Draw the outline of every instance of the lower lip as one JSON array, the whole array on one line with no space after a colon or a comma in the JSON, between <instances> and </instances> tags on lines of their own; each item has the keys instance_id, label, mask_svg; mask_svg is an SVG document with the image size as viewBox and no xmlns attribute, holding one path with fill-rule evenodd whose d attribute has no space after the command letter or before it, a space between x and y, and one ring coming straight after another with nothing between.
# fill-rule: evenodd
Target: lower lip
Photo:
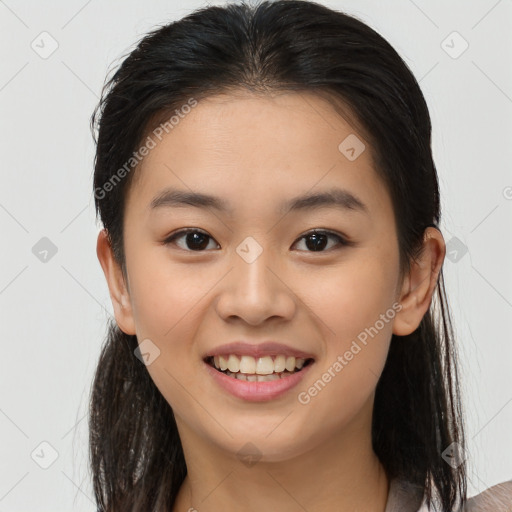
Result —
<instances>
[{"instance_id":1,"label":"lower lip","mask_svg":"<svg viewBox=\"0 0 512 512\"><path fill-rule=\"evenodd\" d=\"M208 371L215 381L225 390L237 397L247 401L259 402L273 400L283 395L297 385L304 377L308 372L313 363L312 361L300 371L286 377L271 381L259 382L252 382L240 380L229 376L217 370L209 364L204 362Z\"/></svg>"}]
</instances>

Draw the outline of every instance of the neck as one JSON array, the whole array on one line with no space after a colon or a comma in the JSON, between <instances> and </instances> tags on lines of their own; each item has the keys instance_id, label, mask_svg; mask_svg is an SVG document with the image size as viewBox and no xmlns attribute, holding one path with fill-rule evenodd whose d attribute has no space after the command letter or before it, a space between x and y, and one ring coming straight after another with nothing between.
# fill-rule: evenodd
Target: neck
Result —
<instances>
[{"instance_id":1,"label":"neck","mask_svg":"<svg viewBox=\"0 0 512 512\"><path fill-rule=\"evenodd\" d=\"M187 464L187 475L180 489L172 512L234 512L242 509L247 511L278 510L285 512L335 512L360 510L376 512L385 512L389 488L388 478L372 447L370 431L367 436L361 436L361 424L368 425L367 421L357 421L339 433L328 436L312 449L278 462L266 462L262 459L251 464L242 462L236 455L214 446L189 431L183 424L179 425Z\"/></svg>"}]
</instances>

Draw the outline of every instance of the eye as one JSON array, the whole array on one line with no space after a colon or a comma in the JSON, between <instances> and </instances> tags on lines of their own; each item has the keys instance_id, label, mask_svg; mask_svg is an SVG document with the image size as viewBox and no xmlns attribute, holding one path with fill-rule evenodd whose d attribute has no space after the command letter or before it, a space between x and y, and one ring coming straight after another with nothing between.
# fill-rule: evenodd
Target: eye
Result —
<instances>
[{"instance_id":1,"label":"eye","mask_svg":"<svg viewBox=\"0 0 512 512\"><path fill-rule=\"evenodd\" d=\"M174 233L162 242L166 245L174 244L183 249L195 252L202 252L209 246L209 240L214 240L210 235L200 230L193 228L187 228ZM349 246L350 242L340 235L331 231L321 230L314 230L302 236L299 240L305 239L308 252L326 252L325 249L328 244L329 238L337 241L340 246ZM184 239L184 247L175 241ZM217 243L217 248L219 247Z\"/></svg>"},{"instance_id":2,"label":"eye","mask_svg":"<svg viewBox=\"0 0 512 512\"><path fill-rule=\"evenodd\" d=\"M176 242L174 241L184 237L185 248L177 243L175 245L185 250L200 252L208 246L208 239L213 240L207 233L194 228L189 228L178 231L164 240L163 244L168 245Z\"/></svg>"},{"instance_id":3,"label":"eye","mask_svg":"<svg viewBox=\"0 0 512 512\"><path fill-rule=\"evenodd\" d=\"M335 233L330 231L320 230L314 230L302 236L299 240L305 239L307 240L305 244L309 251L307 252L327 252L323 251L328 243L329 238L338 240L338 245L345 246L349 246L351 243L341 236Z\"/></svg>"}]
</instances>

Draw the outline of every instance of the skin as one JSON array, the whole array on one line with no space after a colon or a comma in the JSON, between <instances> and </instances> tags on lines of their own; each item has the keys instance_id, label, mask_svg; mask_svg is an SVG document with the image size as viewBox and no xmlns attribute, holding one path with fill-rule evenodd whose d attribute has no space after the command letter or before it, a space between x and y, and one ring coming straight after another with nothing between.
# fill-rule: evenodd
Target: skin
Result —
<instances>
[{"instance_id":1,"label":"skin","mask_svg":"<svg viewBox=\"0 0 512 512\"><path fill-rule=\"evenodd\" d=\"M436 228L426 229L422 254L401 280L396 226L390 195L374 169L370 145L324 100L310 93L283 93L273 96L257 96L246 93L214 96L200 102L146 156L128 193L124 221L127 277L125 281L103 230L98 237L97 254L108 283L117 323L124 332L137 335L139 342L149 337L161 353L146 369L174 411L189 471L175 503L174 511L201 511L270 510L321 512L348 510L384 512L390 483L371 445L371 424L375 387L384 366L392 334L405 335L414 332L429 307L445 254L444 238ZM249 403L221 390L205 370L202 356L212 348L241 338L255 343L271 338L314 354L314 367L299 385L273 401ZM317 192L334 186L347 189L366 205L368 213L331 207L277 214L281 202L306 192ZM348 350L358 334L374 324L395 303L402 308L307 405L298 402L298 393L307 390ZM195 206L148 209L152 198L168 186L219 196L230 203L231 215ZM304 236L314 228L333 231L354 243L346 247L333 237L322 251L313 251ZM192 227L209 234L201 253L182 236L169 245L162 243L173 232ZM367 148L352 162L337 149L341 141L354 132ZM250 235L263 249L259 257L249 265L235 250ZM248 441L255 445L262 458L249 467L236 454Z\"/></svg>"}]
</instances>

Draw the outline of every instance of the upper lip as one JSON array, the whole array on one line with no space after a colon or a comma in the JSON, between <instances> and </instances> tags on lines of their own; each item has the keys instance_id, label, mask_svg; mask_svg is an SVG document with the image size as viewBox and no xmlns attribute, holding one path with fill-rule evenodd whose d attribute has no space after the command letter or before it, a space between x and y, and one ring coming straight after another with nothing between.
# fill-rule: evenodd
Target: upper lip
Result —
<instances>
[{"instance_id":1,"label":"upper lip","mask_svg":"<svg viewBox=\"0 0 512 512\"><path fill-rule=\"evenodd\" d=\"M267 356L275 356L279 355L292 356L299 358L308 359L313 358L313 355L285 344L274 341L268 341L257 343L250 343L242 341L236 341L213 348L203 357L206 359L213 356L219 355L226 356L231 354L238 355L247 355L256 358Z\"/></svg>"}]
</instances>

